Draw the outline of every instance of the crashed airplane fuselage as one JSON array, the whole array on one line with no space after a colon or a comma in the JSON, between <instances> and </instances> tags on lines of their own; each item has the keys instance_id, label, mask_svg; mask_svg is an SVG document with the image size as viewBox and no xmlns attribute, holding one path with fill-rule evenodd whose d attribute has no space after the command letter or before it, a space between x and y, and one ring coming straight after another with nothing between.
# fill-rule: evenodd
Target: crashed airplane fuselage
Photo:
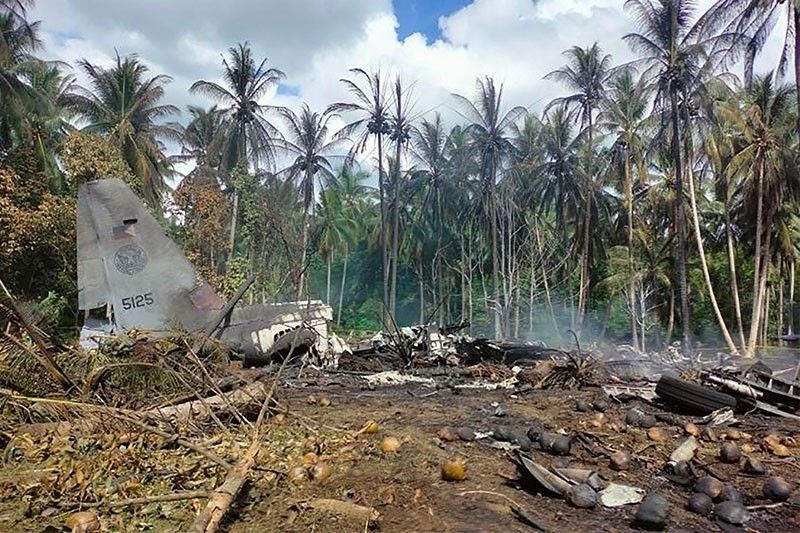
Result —
<instances>
[{"instance_id":1,"label":"crashed airplane fuselage","mask_svg":"<svg viewBox=\"0 0 800 533\"><path fill-rule=\"evenodd\" d=\"M225 304L208 283L198 279L195 268L127 184L118 179L104 179L86 183L81 186L78 197L77 223L79 306L81 310L108 308L115 329L137 329L164 331L177 327L190 331L201 331L218 315ZM328 322L332 317L332 308L319 301L308 301L246 306L233 309L218 330L219 336L249 364L264 363L277 353L285 353L299 346L313 350L329 365L334 358L338 339L328 337Z\"/></svg>"}]
</instances>

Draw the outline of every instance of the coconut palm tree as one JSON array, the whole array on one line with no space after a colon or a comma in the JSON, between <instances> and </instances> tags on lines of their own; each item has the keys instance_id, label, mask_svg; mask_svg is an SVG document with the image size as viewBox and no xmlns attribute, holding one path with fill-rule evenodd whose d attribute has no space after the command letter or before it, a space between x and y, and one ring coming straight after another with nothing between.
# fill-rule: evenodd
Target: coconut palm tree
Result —
<instances>
[{"instance_id":1,"label":"coconut palm tree","mask_svg":"<svg viewBox=\"0 0 800 533\"><path fill-rule=\"evenodd\" d=\"M363 184L370 176L365 172L356 170L352 165L345 165L335 177L327 183L327 191L335 191L335 196L338 200L339 214L335 221L346 228L339 233L346 237L341 243L344 250L342 275L339 294L337 318L337 325L341 325L342 310L347 276L349 253L352 247L356 245L357 241L365 235L369 225L365 220L372 209L371 190Z\"/></svg>"},{"instance_id":2,"label":"coconut palm tree","mask_svg":"<svg viewBox=\"0 0 800 533\"><path fill-rule=\"evenodd\" d=\"M56 154L61 144L74 128L69 121L71 114L68 108L68 97L74 85L74 76L62 74L60 65L34 61L22 67L21 72L29 88L21 95L26 111L20 127L21 134L28 146L32 146L37 157L46 175L50 178L51 188L55 191L63 192L66 186L63 179L63 174L56 160Z\"/></svg>"},{"instance_id":3,"label":"coconut palm tree","mask_svg":"<svg viewBox=\"0 0 800 533\"><path fill-rule=\"evenodd\" d=\"M436 113L432 121L423 119L419 127L412 129L412 143L411 154L420 167L416 179L422 180L426 185L422 200L420 212L429 214L428 219L432 219L431 228L436 243L433 257L432 278L441 284L443 279L443 243L445 228L445 199L451 191L452 180L448 180L451 168L449 158L453 148L452 142L442 122L440 114ZM438 307L440 324L444 322L444 305ZM415 217L414 228L418 227L420 223L419 217Z\"/></svg>"},{"instance_id":4,"label":"coconut palm tree","mask_svg":"<svg viewBox=\"0 0 800 533\"><path fill-rule=\"evenodd\" d=\"M379 243L381 250L384 309L389 309L389 243L387 237L387 225L386 192L387 182L384 170L384 160L383 145L385 137L391 134L392 129L390 120L391 104L380 70L370 73L360 68L350 69L353 79L346 78L340 79L355 100L351 102L338 102L330 105L329 110L338 113L353 113L358 116L337 132L336 137L353 138L353 144L350 154L351 159L365 151L370 140L374 139L377 147L377 163L380 219L379 230Z\"/></svg>"},{"instance_id":5,"label":"coconut palm tree","mask_svg":"<svg viewBox=\"0 0 800 533\"><path fill-rule=\"evenodd\" d=\"M793 144L790 139L793 132L795 118L792 112L796 96L788 85L775 83L773 73L762 76L756 76L747 90L741 108L733 103L719 109L737 134L741 146L727 166L729 177L742 180L742 193L745 198L743 204L749 220L755 220L754 249L753 301L747 348L747 354L753 356L760 326L764 318L763 309L772 258L776 245L773 225L788 187L792 184L786 179L793 157Z\"/></svg>"},{"instance_id":6,"label":"coconut palm tree","mask_svg":"<svg viewBox=\"0 0 800 533\"><path fill-rule=\"evenodd\" d=\"M714 42L709 39L701 39L700 29L695 23L695 2L691 0L626 0L625 7L635 14L641 32L626 34L623 38L641 57L633 62L631 66L643 66L645 78L655 91L657 109L662 111L663 120L657 138L662 139L665 134L669 136L676 194L676 214L678 285L681 309L682 341L684 351L691 348L691 327L689 311L687 276L687 247L685 231L683 137L686 125L681 116L681 104L693 91L709 61L707 50Z\"/></svg>"},{"instance_id":7,"label":"coconut palm tree","mask_svg":"<svg viewBox=\"0 0 800 533\"><path fill-rule=\"evenodd\" d=\"M0 10L0 147L10 147L12 141L18 140L18 135L22 120L25 114L23 99L30 91L30 87L26 83L24 77L24 71L32 66L36 61L33 55L42 46L38 34L39 22L29 23L22 18L15 15L13 11L4 12Z\"/></svg>"},{"instance_id":8,"label":"coconut palm tree","mask_svg":"<svg viewBox=\"0 0 800 533\"><path fill-rule=\"evenodd\" d=\"M134 54L123 58L116 54L114 66L106 69L83 59L78 63L89 81L89 88L75 84L73 91L66 99L78 117L86 123L82 130L103 135L119 148L125 160L141 184L145 199L152 205L157 205L166 188L165 177L172 174L171 163L164 153L165 147L163 141L180 141L182 134L181 128L177 123L162 122L167 118L180 112L176 106L160 103L164 96L164 85L172 79L165 75L148 76L148 68Z\"/></svg>"},{"instance_id":9,"label":"coconut palm tree","mask_svg":"<svg viewBox=\"0 0 800 533\"><path fill-rule=\"evenodd\" d=\"M729 48L736 52L744 51L744 60L745 82L747 86L752 82L754 61L769 39L779 18L785 18L786 26L783 45L777 71L780 77L786 73L790 58L794 60L795 80L795 91L800 92L800 25L800 3L795 0L716 0L701 18L700 24L708 34L720 30L737 36L736 47Z\"/></svg>"},{"instance_id":10,"label":"coconut palm tree","mask_svg":"<svg viewBox=\"0 0 800 533\"><path fill-rule=\"evenodd\" d=\"M460 95L453 95L468 123L466 128L471 135L474 151L480 162L481 201L483 210L489 221L488 227L491 246L492 270L492 293L490 297L494 307L494 329L496 338L503 338L504 332L502 321L504 302L499 301L501 297L498 288L498 276L500 271L497 227L496 186L497 180L504 164L514 151L511 134L511 126L526 113L525 107L518 106L504 112L502 105L502 85L497 87L491 77L476 80L476 94L472 101Z\"/></svg>"},{"instance_id":11,"label":"coconut palm tree","mask_svg":"<svg viewBox=\"0 0 800 533\"><path fill-rule=\"evenodd\" d=\"M302 229L302 252L301 273L298 279L297 293L299 298L303 291L306 277L306 263L308 256L309 232L310 217L313 209L315 196L315 180L319 178L333 179L334 173L330 157L343 142L342 138L332 138L329 134L329 122L334 115L332 111L326 111L321 114L311 111L305 103L299 115L287 108L280 108L279 111L288 128L286 138L275 141L277 147L294 159L281 173L293 181L298 181L302 197L303 212Z\"/></svg>"},{"instance_id":12,"label":"coconut palm tree","mask_svg":"<svg viewBox=\"0 0 800 533\"><path fill-rule=\"evenodd\" d=\"M181 142L181 153L178 159L194 161L196 166L189 177L205 180L211 183L210 178L213 178L213 184L218 185L216 173L220 166L222 161L223 148L229 133L229 123L225 113L215 105L207 109L198 106L188 105L187 110L191 119L185 129Z\"/></svg>"},{"instance_id":13,"label":"coconut palm tree","mask_svg":"<svg viewBox=\"0 0 800 533\"><path fill-rule=\"evenodd\" d=\"M222 152L221 169L226 175L238 165L247 165L251 163L257 169L263 164L269 167L274 161L274 149L272 140L280 137L280 132L265 115L269 108L262 101L269 91L275 87L285 76L283 72L274 68L267 68L267 58L258 63L248 42L244 42L228 49L229 57L222 60L224 85L211 81L199 80L190 87L190 92L208 96L220 103L224 112L230 123ZM231 223L229 248L233 255L236 239L236 228L239 216L239 196L237 191L233 190L233 210Z\"/></svg>"},{"instance_id":14,"label":"coconut palm tree","mask_svg":"<svg viewBox=\"0 0 800 533\"><path fill-rule=\"evenodd\" d=\"M389 212L391 216L391 248L389 254L390 278L388 313L395 317L397 292L397 269L400 241L400 222L402 205L400 199L401 191L408 185L401 183L403 173L402 169L403 155L411 139L411 133L412 129L410 112L412 107L411 92L409 88L404 89L399 75L395 80L392 92L392 110L390 114L390 132L389 137L394 145L395 152L394 157L395 164L394 173L390 175L391 200Z\"/></svg>"},{"instance_id":15,"label":"coconut palm tree","mask_svg":"<svg viewBox=\"0 0 800 533\"><path fill-rule=\"evenodd\" d=\"M346 250L348 246L354 239L358 224L356 219L348 217L354 213L345 208L339 189L333 188L327 188L320 193L316 221L319 234L319 253L326 262L327 268L326 301L331 306L331 270L332 262L337 248Z\"/></svg>"},{"instance_id":16,"label":"coconut palm tree","mask_svg":"<svg viewBox=\"0 0 800 533\"><path fill-rule=\"evenodd\" d=\"M602 100L605 90L605 84L610 72L611 64L611 55L603 54L598 44L594 43L591 47L583 48L575 46L564 52L568 60L567 65L550 73L545 77L564 84L573 94L555 99L550 105L563 105L576 111L582 128L586 128L587 143L586 149L585 176L587 180L586 195L584 203L584 219L583 242L580 263L581 264L578 303L578 325L582 324L589 285L589 245L591 238L592 194L593 188L590 183L594 181L594 116Z\"/></svg>"},{"instance_id":17,"label":"coconut palm tree","mask_svg":"<svg viewBox=\"0 0 800 533\"><path fill-rule=\"evenodd\" d=\"M646 130L648 120L650 92L642 78L635 79L632 69L624 69L610 80L609 89L602 102L602 110L599 117L599 128L609 133L613 139L612 154L615 164L611 166L612 171L622 168L622 188L624 192L624 202L626 226L626 238L630 284L628 288L629 308L635 308L634 256L633 235L634 228L633 203L633 191L637 175L643 174L645 166L645 152L648 142ZM637 345L637 322L632 314L631 319L632 344Z\"/></svg>"}]
</instances>

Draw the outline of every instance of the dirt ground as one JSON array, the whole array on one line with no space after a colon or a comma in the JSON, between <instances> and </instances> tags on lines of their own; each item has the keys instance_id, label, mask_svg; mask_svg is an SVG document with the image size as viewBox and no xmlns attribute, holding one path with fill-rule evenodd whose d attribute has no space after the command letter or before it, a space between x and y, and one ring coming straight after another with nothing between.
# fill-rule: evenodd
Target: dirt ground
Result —
<instances>
[{"instance_id":1,"label":"dirt ground","mask_svg":"<svg viewBox=\"0 0 800 533\"><path fill-rule=\"evenodd\" d=\"M596 447L574 446L570 456L555 457L534 446L530 454L537 462L597 470L606 479L660 493L671 503L667 531L729 531L744 530L688 512L684 507L692 489L669 479L665 466L670 453L686 438L681 425L687 416L660 423L668 435L664 443L650 440L645 429L629 426L625 432L611 427L614 420L620 421L637 402L610 405L601 422L595 412L575 412L576 399L597 400L603 395L598 388L576 391L530 391L433 388L417 384L368 390L360 379L346 375L323 375L290 382L279 394L279 408L285 416L273 419L252 480L223 527L227 531L239 533L258 531L306 532L395 531L477 532L530 531L512 512L512 502L534 517L549 531L616 531L633 529L634 504L616 508L575 509L560 499L529 492L520 484L513 451L497 449L493 438L445 442L436 437L440 428L468 427L480 433L502 428L523 432L537 420L549 431L581 436ZM112 466L92 459L108 453L116 457L127 444L113 439L81 451L73 442L72 462L66 467L51 453L34 453L6 449L6 464L0 477L0 531L60 531L66 515L78 508L64 503L76 499L76 494L60 494L45 483L36 484L34 472L71 468L70 477L85 468L84 477L99 485L130 469L136 455L117 458ZM800 479L799 449L800 425L747 414L738 428L741 434L716 428L717 443L704 436L694 464L700 475L710 473L741 491L745 506L766 505L761 490L764 478L744 475L737 464L722 464L717 457L721 439L734 438L740 448L763 461L772 473L795 481ZM205 500L191 500L96 511L106 531L183 531ZM753 511L746 529L758 531L800 531L800 506L790 502ZM370 527L363 520L309 509L316 498L338 499L373 508L381 515ZM195 488L215 477L198 463L164 486L163 491ZM468 476L460 483L441 480L440 465L445 458L465 458ZM605 453L614 450L630 451L635 459L629 472L610 471ZM158 464L158 454L178 454L174 447L139 436L139 453L145 449L152 464ZM150 466L127 476L146 484L170 475L171 462L160 467ZM765 449L762 438L769 433L781 434L792 455L780 459ZM222 438L208 446L233 459L247 443L231 443ZM331 466L318 480L294 479L320 462ZM383 453L378 444L386 435L396 437L402 444L398 452ZM369 419L378 422L377 434L358 433ZM653 414L666 411L641 403L643 410ZM137 496L136 484L124 495ZM27 449L35 448L36 438L30 438ZM499 405L505 416L495 416ZM192 453L181 449L182 458Z\"/></svg>"}]
</instances>

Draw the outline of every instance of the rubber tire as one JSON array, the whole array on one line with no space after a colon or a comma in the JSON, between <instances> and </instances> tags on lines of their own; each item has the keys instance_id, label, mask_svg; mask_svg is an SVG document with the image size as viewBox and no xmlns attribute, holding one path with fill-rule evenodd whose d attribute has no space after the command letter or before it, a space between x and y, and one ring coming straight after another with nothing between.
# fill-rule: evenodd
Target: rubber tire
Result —
<instances>
[{"instance_id":1,"label":"rubber tire","mask_svg":"<svg viewBox=\"0 0 800 533\"><path fill-rule=\"evenodd\" d=\"M724 407L735 408L737 404L736 398L732 396L704 386L665 375L661 377L656 387L656 394L666 401L674 403L696 412L707 414Z\"/></svg>"}]
</instances>

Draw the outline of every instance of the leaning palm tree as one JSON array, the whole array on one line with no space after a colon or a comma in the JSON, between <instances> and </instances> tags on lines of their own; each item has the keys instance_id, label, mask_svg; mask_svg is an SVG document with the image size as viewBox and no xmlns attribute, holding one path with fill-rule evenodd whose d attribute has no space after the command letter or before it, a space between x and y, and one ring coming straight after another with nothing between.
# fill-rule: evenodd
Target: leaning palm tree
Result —
<instances>
[{"instance_id":1,"label":"leaning palm tree","mask_svg":"<svg viewBox=\"0 0 800 533\"><path fill-rule=\"evenodd\" d=\"M380 219L379 230L379 244L381 249L384 308L388 308L389 300L389 245L387 235L386 187L387 183L384 170L383 140L391 133L390 112L391 101L387 95L380 70L371 73L359 68L350 69L353 79L344 78L340 80L355 99L351 102L338 102L330 105L329 110L338 113L344 112L357 114L357 118L346 124L335 136L354 139L350 155L351 159L364 152L371 138L376 141Z\"/></svg>"},{"instance_id":2,"label":"leaning palm tree","mask_svg":"<svg viewBox=\"0 0 800 533\"><path fill-rule=\"evenodd\" d=\"M586 157L584 174L587 181L584 215L583 246L580 256L580 276L578 300L578 325L582 324L589 285L589 245L592 233L587 229L591 226L592 206L592 194L595 171L594 166L594 146L593 142L594 126L594 116L603 98L606 80L609 76L611 65L611 55L603 54L598 44L594 43L591 47L583 48L575 46L567 50L564 54L568 60L568 64L550 73L545 77L564 84L573 93L567 96L555 99L550 105L562 104L576 111L582 128L585 129L588 142L585 151Z\"/></svg>"},{"instance_id":3,"label":"leaning palm tree","mask_svg":"<svg viewBox=\"0 0 800 533\"><path fill-rule=\"evenodd\" d=\"M246 166L250 163L257 168L263 163L270 165L274 162L274 150L272 139L280 137L280 132L266 117L267 106L261 103L267 92L277 85L284 75L279 69L267 68L267 59L257 62L249 45L246 41L228 49L230 59L222 58L224 85L211 81L199 80L190 87L190 92L206 95L221 103L223 109L231 124L223 149L220 167L226 175L238 165ZM239 198L238 192L233 189L233 211L232 215L229 247L232 255L235 248Z\"/></svg>"},{"instance_id":4,"label":"leaning palm tree","mask_svg":"<svg viewBox=\"0 0 800 533\"><path fill-rule=\"evenodd\" d=\"M472 101L460 95L454 95L465 119L469 121L467 128L471 134L475 152L480 161L481 199L486 215L489 219L489 236L491 243L492 271L492 293L491 297L494 307L494 329L496 338L503 338L504 330L502 322L504 303L500 301L500 294L498 290L498 278L500 271L497 226L496 183L503 164L514 151L511 135L511 127L520 118L526 114L526 108L518 106L504 112L502 106L502 85L498 88L491 77L476 80L477 92Z\"/></svg>"},{"instance_id":5,"label":"leaning palm tree","mask_svg":"<svg viewBox=\"0 0 800 533\"><path fill-rule=\"evenodd\" d=\"M76 85L73 93L67 97L69 104L79 118L86 122L83 130L104 135L119 148L125 160L141 184L145 199L153 205L157 205L166 188L165 177L172 173L171 164L164 152L165 148L163 141L180 141L182 133L180 125L161 121L179 112L176 106L160 103L165 94L164 85L172 79L165 75L147 77L148 69L134 54L123 58L116 54L116 62L109 68L104 68L83 60L78 63L89 81L89 88Z\"/></svg>"},{"instance_id":6,"label":"leaning palm tree","mask_svg":"<svg viewBox=\"0 0 800 533\"><path fill-rule=\"evenodd\" d=\"M720 110L738 136L740 148L726 167L730 177L743 180L741 187L745 197L743 204L749 220L755 219L753 299L747 354L753 356L760 326L764 320L763 309L772 258L776 245L774 239L774 222L788 187L792 185L786 178L792 165L793 155L791 139L794 123L793 109L795 96L787 84L776 84L771 73L764 76L757 76L746 93L742 109L730 104Z\"/></svg>"},{"instance_id":7,"label":"leaning palm tree","mask_svg":"<svg viewBox=\"0 0 800 533\"><path fill-rule=\"evenodd\" d=\"M302 232L302 251L301 272L298 278L297 296L302 295L306 277L306 263L308 256L309 232L309 223L315 197L315 180L319 178L333 179L334 173L330 157L343 142L342 138L330 138L329 122L334 115L332 111L326 111L321 114L312 111L304 104L299 115L287 108L280 108L279 111L285 121L288 128L286 138L275 141L278 148L294 158L288 166L281 172L291 180L299 182L303 207Z\"/></svg>"}]
</instances>

